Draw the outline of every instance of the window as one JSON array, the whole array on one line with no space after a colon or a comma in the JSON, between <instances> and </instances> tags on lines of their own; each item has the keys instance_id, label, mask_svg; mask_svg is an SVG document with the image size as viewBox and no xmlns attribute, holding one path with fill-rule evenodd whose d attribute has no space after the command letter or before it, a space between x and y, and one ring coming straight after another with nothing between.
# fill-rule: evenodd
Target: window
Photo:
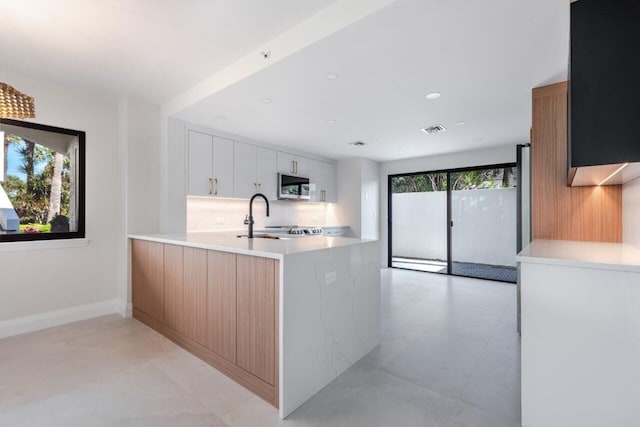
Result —
<instances>
[{"instance_id":1,"label":"window","mask_svg":"<svg viewBox=\"0 0 640 427\"><path fill-rule=\"evenodd\" d=\"M3 143L3 148L0 152L0 242L84 238L85 230L84 216L85 208L84 193L85 167L85 132L59 128L27 122L5 119L0 119L0 139Z\"/></svg>"}]
</instances>

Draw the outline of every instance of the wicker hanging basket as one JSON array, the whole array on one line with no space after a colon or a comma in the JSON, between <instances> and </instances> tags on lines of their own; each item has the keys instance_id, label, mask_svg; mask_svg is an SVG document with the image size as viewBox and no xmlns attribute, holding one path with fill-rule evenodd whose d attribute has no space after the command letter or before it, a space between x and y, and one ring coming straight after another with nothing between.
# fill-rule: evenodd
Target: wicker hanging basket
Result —
<instances>
[{"instance_id":1,"label":"wicker hanging basket","mask_svg":"<svg viewBox=\"0 0 640 427\"><path fill-rule=\"evenodd\" d=\"M11 86L7 84L0 82L0 118L35 118L35 105L34 98L28 96L18 91Z\"/></svg>"}]
</instances>

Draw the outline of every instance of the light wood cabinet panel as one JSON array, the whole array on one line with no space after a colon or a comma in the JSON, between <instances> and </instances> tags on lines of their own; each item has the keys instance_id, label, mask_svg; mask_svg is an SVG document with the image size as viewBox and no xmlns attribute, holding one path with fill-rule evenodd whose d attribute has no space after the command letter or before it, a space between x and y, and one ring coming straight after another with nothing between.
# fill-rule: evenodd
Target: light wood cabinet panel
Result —
<instances>
[{"instance_id":1,"label":"light wood cabinet panel","mask_svg":"<svg viewBox=\"0 0 640 427\"><path fill-rule=\"evenodd\" d=\"M276 260L139 240L131 240L133 316L196 355L237 382L251 390L275 406L279 406L278 303L279 264Z\"/></svg>"},{"instance_id":2,"label":"light wood cabinet panel","mask_svg":"<svg viewBox=\"0 0 640 427\"><path fill-rule=\"evenodd\" d=\"M164 291L164 320L165 324L179 332L183 332L184 308L184 282L183 278L184 270L183 256L184 248L181 246L164 244L164 263L163 267Z\"/></svg>"},{"instance_id":3,"label":"light wood cabinet panel","mask_svg":"<svg viewBox=\"0 0 640 427\"><path fill-rule=\"evenodd\" d=\"M236 362L236 254L213 251L208 251L207 296L207 339L206 346L213 351L231 362Z\"/></svg>"},{"instance_id":4,"label":"light wood cabinet panel","mask_svg":"<svg viewBox=\"0 0 640 427\"><path fill-rule=\"evenodd\" d=\"M163 244L159 243L136 240L131 241L132 265L132 305L139 310L160 321L164 321L164 300L163 277Z\"/></svg>"},{"instance_id":5,"label":"light wood cabinet panel","mask_svg":"<svg viewBox=\"0 0 640 427\"><path fill-rule=\"evenodd\" d=\"M537 88L533 90L533 120L531 149L532 155L532 231L534 239L622 242L622 191L620 186L568 187L567 182L568 167L567 162L567 82Z\"/></svg>"},{"instance_id":6,"label":"light wood cabinet panel","mask_svg":"<svg viewBox=\"0 0 640 427\"><path fill-rule=\"evenodd\" d=\"M205 345L207 341L207 310L208 306L207 297L207 250L187 247L184 247L184 299L183 322L183 330L184 334L199 344Z\"/></svg>"},{"instance_id":7,"label":"light wood cabinet panel","mask_svg":"<svg viewBox=\"0 0 640 427\"><path fill-rule=\"evenodd\" d=\"M237 255L237 365L263 380L269 384L274 385L276 380L276 303L275 265L275 260L243 255Z\"/></svg>"}]
</instances>

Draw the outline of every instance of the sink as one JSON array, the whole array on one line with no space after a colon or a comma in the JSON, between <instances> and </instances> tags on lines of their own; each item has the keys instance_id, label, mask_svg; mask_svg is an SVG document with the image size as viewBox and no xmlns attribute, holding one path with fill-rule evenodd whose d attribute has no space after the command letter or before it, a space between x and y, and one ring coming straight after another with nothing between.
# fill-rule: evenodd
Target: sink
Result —
<instances>
[{"instance_id":1,"label":"sink","mask_svg":"<svg viewBox=\"0 0 640 427\"><path fill-rule=\"evenodd\" d=\"M259 234L254 234L254 238L272 239L281 240L289 240L292 238L288 237L284 237L273 235L267 234L263 234L257 233ZM245 234L241 235L236 236L239 238L248 238L248 234Z\"/></svg>"}]
</instances>

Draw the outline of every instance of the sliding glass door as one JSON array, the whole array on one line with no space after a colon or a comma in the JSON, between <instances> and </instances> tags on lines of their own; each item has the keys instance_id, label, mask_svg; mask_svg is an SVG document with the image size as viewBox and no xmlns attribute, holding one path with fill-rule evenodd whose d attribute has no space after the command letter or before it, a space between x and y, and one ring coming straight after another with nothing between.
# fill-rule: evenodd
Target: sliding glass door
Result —
<instances>
[{"instance_id":1,"label":"sliding glass door","mask_svg":"<svg viewBox=\"0 0 640 427\"><path fill-rule=\"evenodd\" d=\"M516 168L514 164L389 176L389 263L391 267L511 282L516 282L515 260L517 239L517 217Z\"/></svg>"},{"instance_id":2,"label":"sliding glass door","mask_svg":"<svg viewBox=\"0 0 640 427\"><path fill-rule=\"evenodd\" d=\"M511 282L515 282L517 278L516 271L517 217L516 166L466 170L451 173L451 273L456 275Z\"/></svg>"},{"instance_id":3,"label":"sliding glass door","mask_svg":"<svg viewBox=\"0 0 640 427\"><path fill-rule=\"evenodd\" d=\"M393 267L447 274L447 175L447 173L426 173L391 177L390 188L390 194L393 216L393 220L391 224L392 246L391 266Z\"/></svg>"}]
</instances>

